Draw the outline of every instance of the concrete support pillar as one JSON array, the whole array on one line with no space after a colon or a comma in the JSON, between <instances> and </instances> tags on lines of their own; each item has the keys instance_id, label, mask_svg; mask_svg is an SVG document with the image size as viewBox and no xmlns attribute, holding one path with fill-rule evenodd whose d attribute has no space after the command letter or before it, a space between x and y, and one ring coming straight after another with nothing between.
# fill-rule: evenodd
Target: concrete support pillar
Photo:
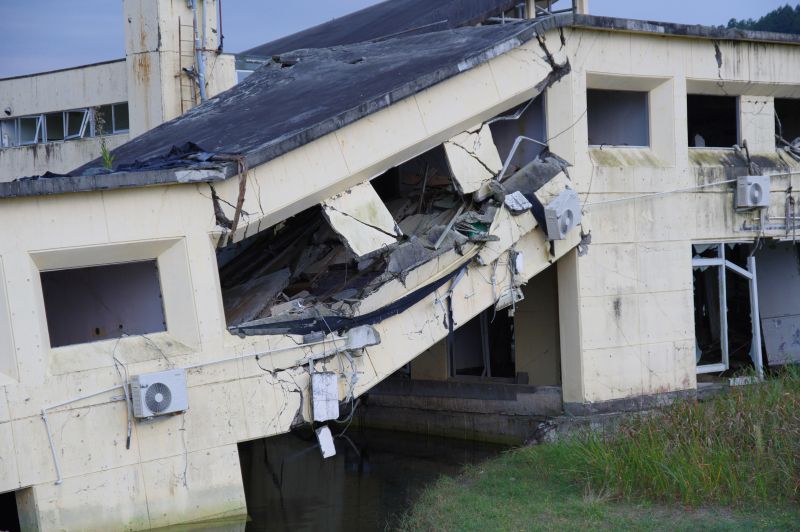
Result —
<instances>
[{"instance_id":1,"label":"concrete support pillar","mask_svg":"<svg viewBox=\"0 0 800 532\"><path fill-rule=\"evenodd\" d=\"M585 403L583 365L582 332L581 322L580 291L577 250L572 250L557 262L558 294L558 306L563 402L568 403Z\"/></svg>"},{"instance_id":2,"label":"concrete support pillar","mask_svg":"<svg viewBox=\"0 0 800 532\"><path fill-rule=\"evenodd\" d=\"M584 14L588 15L589 13L589 0L576 0L576 13L580 14Z\"/></svg>"},{"instance_id":3,"label":"concrete support pillar","mask_svg":"<svg viewBox=\"0 0 800 532\"><path fill-rule=\"evenodd\" d=\"M128 80L128 97L130 113L130 134L132 138L166 121L176 117L199 103L196 81L186 71L198 72L199 68L195 48L195 19L193 11L186 1L160 0L123 0ZM197 26L206 66L206 90L209 97L235 85L235 62L233 56L217 53L219 33L217 11L217 0L197 0Z\"/></svg>"},{"instance_id":4,"label":"concrete support pillar","mask_svg":"<svg viewBox=\"0 0 800 532\"><path fill-rule=\"evenodd\" d=\"M774 134L775 115L774 98L769 96L756 96L742 95L739 99L740 142L747 142L748 148L751 153L774 153L776 140Z\"/></svg>"},{"instance_id":5,"label":"concrete support pillar","mask_svg":"<svg viewBox=\"0 0 800 532\"><path fill-rule=\"evenodd\" d=\"M535 0L526 0L525 3L526 14L527 18L532 19L536 17Z\"/></svg>"}]
</instances>

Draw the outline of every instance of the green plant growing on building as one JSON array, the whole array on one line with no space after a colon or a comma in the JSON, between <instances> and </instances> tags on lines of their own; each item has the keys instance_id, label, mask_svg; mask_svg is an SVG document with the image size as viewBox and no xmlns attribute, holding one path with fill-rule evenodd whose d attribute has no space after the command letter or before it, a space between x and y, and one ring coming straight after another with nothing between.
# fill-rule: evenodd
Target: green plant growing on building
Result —
<instances>
[{"instance_id":1,"label":"green plant growing on building","mask_svg":"<svg viewBox=\"0 0 800 532\"><path fill-rule=\"evenodd\" d=\"M106 123L105 118L99 108L94 108L93 111L95 134L100 140L100 145L101 155L103 162L103 167L109 170L113 170L113 164L115 156L111 154L107 146L104 131Z\"/></svg>"}]
</instances>

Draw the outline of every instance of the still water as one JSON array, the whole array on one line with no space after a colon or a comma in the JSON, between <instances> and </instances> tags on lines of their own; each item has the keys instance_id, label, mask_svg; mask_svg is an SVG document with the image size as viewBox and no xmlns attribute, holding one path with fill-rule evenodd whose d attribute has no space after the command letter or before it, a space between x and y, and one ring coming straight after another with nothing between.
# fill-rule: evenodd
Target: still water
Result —
<instances>
[{"instance_id":1,"label":"still water","mask_svg":"<svg viewBox=\"0 0 800 532\"><path fill-rule=\"evenodd\" d=\"M338 455L323 461L312 432L294 433L240 445L240 457L250 519L246 526L247 532L288 530L365 531L390 529L424 487L442 475L456 475L464 465L478 463L505 450L502 446L407 433L350 428L345 436L334 438Z\"/></svg>"}]
</instances>

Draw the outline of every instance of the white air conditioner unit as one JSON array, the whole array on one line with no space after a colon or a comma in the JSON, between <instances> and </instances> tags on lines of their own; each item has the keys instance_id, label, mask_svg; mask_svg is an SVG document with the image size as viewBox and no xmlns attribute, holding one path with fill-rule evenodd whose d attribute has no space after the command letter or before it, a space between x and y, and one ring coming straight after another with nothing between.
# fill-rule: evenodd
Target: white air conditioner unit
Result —
<instances>
[{"instance_id":1,"label":"white air conditioner unit","mask_svg":"<svg viewBox=\"0 0 800 532\"><path fill-rule=\"evenodd\" d=\"M186 378L186 373L184 369L176 369L167 371L144 374L134 376L131 381L131 397L133 406L134 416L138 418L146 418L185 411L188 407L188 402Z\"/></svg>"},{"instance_id":2,"label":"white air conditioner unit","mask_svg":"<svg viewBox=\"0 0 800 532\"><path fill-rule=\"evenodd\" d=\"M581 222L582 217L580 204L578 195L573 189L565 189L550 203L545 208L545 216L547 236L549 240L561 240L565 238L567 234Z\"/></svg>"},{"instance_id":3,"label":"white air conditioner unit","mask_svg":"<svg viewBox=\"0 0 800 532\"><path fill-rule=\"evenodd\" d=\"M770 176L741 176L737 178L737 185L735 199L736 209L750 209L765 208L769 207L770 201Z\"/></svg>"}]
</instances>

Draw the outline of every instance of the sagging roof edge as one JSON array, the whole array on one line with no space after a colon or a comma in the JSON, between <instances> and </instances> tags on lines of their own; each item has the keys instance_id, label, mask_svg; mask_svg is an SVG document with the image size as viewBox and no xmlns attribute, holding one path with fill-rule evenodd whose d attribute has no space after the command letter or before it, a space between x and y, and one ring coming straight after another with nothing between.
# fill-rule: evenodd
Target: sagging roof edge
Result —
<instances>
[{"instance_id":1,"label":"sagging roof edge","mask_svg":"<svg viewBox=\"0 0 800 532\"><path fill-rule=\"evenodd\" d=\"M261 165L430 87L482 64L529 41L538 34L557 29L569 27L597 30L620 31L645 34L730 41L748 41L790 44L800 44L800 35L763 32L696 25L690 25L566 13L533 20L507 39L460 63L451 65L411 81L392 91L365 101L359 105L307 128L282 138L272 139L245 157L250 168ZM118 172L88 176L29 179L0 183L0 198L34 196L186 183L176 178L176 173L182 168L140 172ZM227 164L218 178L199 180L189 182L214 182L237 175L236 164Z\"/></svg>"}]
</instances>

